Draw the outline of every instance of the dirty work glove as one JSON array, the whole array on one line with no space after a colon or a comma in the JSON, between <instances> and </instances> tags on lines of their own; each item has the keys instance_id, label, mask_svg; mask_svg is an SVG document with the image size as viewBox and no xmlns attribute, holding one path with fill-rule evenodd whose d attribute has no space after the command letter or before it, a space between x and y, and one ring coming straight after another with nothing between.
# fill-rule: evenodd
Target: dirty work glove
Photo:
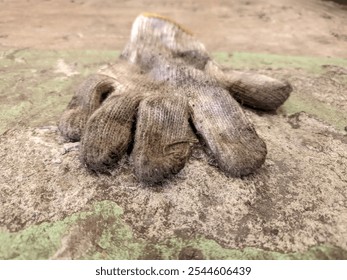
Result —
<instances>
[{"instance_id":1,"label":"dirty work glove","mask_svg":"<svg viewBox=\"0 0 347 280\"><path fill-rule=\"evenodd\" d=\"M227 89L234 98L244 105L263 110L275 110L284 103L292 90L291 85L285 81L280 81L264 75L237 71L230 69L223 69L211 57L202 43L196 39L190 31L168 18L155 14L144 13L136 18L133 24L130 40L128 44L125 48L122 55L131 62L147 67L148 62L143 60L143 49L150 49L158 54L165 54L172 61L176 61L193 66L195 68L203 71L213 79L217 80L223 88Z\"/></svg>"},{"instance_id":2,"label":"dirty work glove","mask_svg":"<svg viewBox=\"0 0 347 280\"><path fill-rule=\"evenodd\" d=\"M130 41L122 53L120 61L105 71L106 75L97 75L90 78L79 88L62 117L59 126L63 135L72 140L78 140L82 134L81 156L86 165L95 170L104 171L113 166L127 150L131 141L131 134L137 107L135 140L132 156L136 176L143 182L158 182L178 172L184 165L189 155L190 143L194 142L188 123L188 108L195 129L210 149L220 167L228 174L235 176L247 175L259 167L264 162L266 154L266 144L260 139L237 103L229 93L231 80L209 57L203 45L199 42L186 30L171 21L156 15L141 15L134 21ZM271 95L282 94L277 85L282 83L266 77L260 85L267 90L259 100L272 100ZM254 82L251 78L251 84L247 83L240 88L253 88ZM248 91L241 89L239 96L250 95Z\"/></svg>"},{"instance_id":3,"label":"dirty work glove","mask_svg":"<svg viewBox=\"0 0 347 280\"><path fill-rule=\"evenodd\" d=\"M188 119L188 107L187 100L184 95L161 83L153 82L137 67L131 65L125 61L119 61L108 69L109 75L96 74L90 77L79 87L60 121L59 127L61 132L67 139L77 141L81 138L81 160L90 169L101 172L108 172L127 151L133 141L133 132L136 123L135 141L132 153L135 172L140 181L152 183L158 182L180 171L184 166L190 152L190 143L194 140L191 135Z\"/></svg>"}]
</instances>

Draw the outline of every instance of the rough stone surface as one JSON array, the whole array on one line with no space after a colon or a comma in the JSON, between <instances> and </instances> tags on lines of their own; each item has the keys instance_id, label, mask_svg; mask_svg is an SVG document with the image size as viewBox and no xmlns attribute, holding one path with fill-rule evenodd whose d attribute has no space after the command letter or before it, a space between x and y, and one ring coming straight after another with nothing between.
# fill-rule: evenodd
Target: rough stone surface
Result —
<instances>
[{"instance_id":1,"label":"rough stone surface","mask_svg":"<svg viewBox=\"0 0 347 280\"><path fill-rule=\"evenodd\" d=\"M111 176L91 173L79 162L78 143L64 143L55 125L32 128L18 127L8 130L1 135L0 221L2 234L17 234L44 222L56 223L82 211L92 211L94 203L105 201L113 202L125 211L120 216L101 219L103 226L95 227L96 217L75 224L71 222L60 234L61 240L47 257L60 258L81 258L92 256L91 252L107 250L98 247L105 225L111 226L114 220L130 227L132 237L153 247L139 249L142 253L136 256L125 255L118 258L146 258L143 252L147 252L147 258L165 258L163 248L153 249L154 244L164 244L170 239L187 240L202 237L215 242L226 249L256 248L268 251L289 253L296 252L302 253L317 245L326 244L343 249L334 257L343 258L343 253L347 248L347 207L346 203L347 189L347 143L345 130L338 129L317 117L304 112L299 112L285 116L286 105L276 115L247 110L247 114L268 146L268 155L265 163L255 174L239 179L229 178L215 167L213 162L206 154L203 146L197 145L189 162L177 176L159 185L142 185L136 180L126 157L120 163ZM305 77L291 79L297 94L304 92L317 80L316 75L306 73ZM175 255L167 255L166 258L203 258L198 248L187 246ZM333 92L334 83L324 83L326 75L331 75L324 72L319 80L321 93L325 90ZM343 109L332 93L326 96L319 94L324 102L330 99ZM288 70L271 70L277 77L288 76ZM344 91L347 85L339 82L336 88ZM305 96L318 94L314 90ZM270 70L260 70L263 74ZM117 235L116 231L109 234ZM104 257L110 257L105 252Z\"/></svg>"},{"instance_id":2,"label":"rough stone surface","mask_svg":"<svg viewBox=\"0 0 347 280\"><path fill-rule=\"evenodd\" d=\"M0 0L0 255L0 259L47 259L51 258L98 259L347 259L346 188L347 66L346 55L347 41L346 6L340 6L330 1L298 0L162 1L65 0L59 1L33 0ZM216 168L200 146L195 148L194 156L178 176L160 186L149 187L138 184L125 157L112 176L92 174L79 164L79 144L64 143L58 133L55 125L71 97L73 88L102 65L114 61L127 40L132 20L145 10L164 14L189 27L222 64L241 70L248 70L291 81L294 91L289 99L275 114L247 111L257 130L267 142L269 153L264 166L256 174L240 179L229 179Z\"/></svg>"}]
</instances>

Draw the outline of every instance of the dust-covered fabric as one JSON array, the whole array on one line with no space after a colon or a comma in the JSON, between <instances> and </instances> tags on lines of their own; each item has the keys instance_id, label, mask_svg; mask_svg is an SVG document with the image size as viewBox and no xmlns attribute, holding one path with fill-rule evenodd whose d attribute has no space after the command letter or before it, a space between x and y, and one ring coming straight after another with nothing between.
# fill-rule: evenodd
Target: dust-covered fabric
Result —
<instances>
[{"instance_id":1,"label":"dust-covered fabric","mask_svg":"<svg viewBox=\"0 0 347 280\"><path fill-rule=\"evenodd\" d=\"M184 166L190 154L192 145L198 141L194 134L205 144L216 163L228 175L238 177L252 173L264 163L267 151L265 143L258 135L237 101L249 106L264 110L276 110L288 97L292 89L289 83L258 74L251 74L222 69L210 56L202 43L195 38L190 31L169 19L155 14L141 14L133 23L130 39L117 62L101 70L99 74L91 76L79 87L60 121L59 129L68 140L76 141L81 140L81 160L92 170L105 172L114 167L126 152L130 152L135 174L141 182L157 183L179 172Z\"/></svg>"}]
</instances>

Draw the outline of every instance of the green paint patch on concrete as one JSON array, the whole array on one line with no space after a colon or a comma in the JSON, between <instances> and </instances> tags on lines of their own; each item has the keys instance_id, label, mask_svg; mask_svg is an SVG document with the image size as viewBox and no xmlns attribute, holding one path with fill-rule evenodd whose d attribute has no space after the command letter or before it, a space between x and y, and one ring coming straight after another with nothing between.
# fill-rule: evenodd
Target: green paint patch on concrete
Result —
<instances>
[{"instance_id":1,"label":"green paint patch on concrete","mask_svg":"<svg viewBox=\"0 0 347 280\"><path fill-rule=\"evenodd\" d=\"M93 204L91 210L74 214L61 221L51 222L45 222L39 225L31 226L18 232L12 233L4 231L0 231L0 259L50 259L62 246L62 239L70 234L73 229L78 228L82 232L77 232L80 240L87 236L87 243L89 242L94 245L91 247L86 246L86 251L78 258L104 259L136 259L140 255L143 241L138 241L133 238L130 228L121 221L122 209L112 202L104 201ZM70 248L74 249L71 243Z\"/></svg>"},{"instance_id":2,"label":"green paint patch on concrete","mask_svg":"<svg viewBox=\"0 0 347 280\"><path fill-rule=\"evenodd\" d=\"M62 50L58 51L50 50L39 50L21 49L19 50L11 50L0 52L0 65L3 67L11 67L15 65L22 65L22 68L30 67L38 71L34 72L38 72L42 69L41 74L50 69L55 69L57 64L61 60L65 61L67 64L72 63L76 70L83 72L84 68L88 72L89 66L93 65L97 66L101 63L109 63L117 59L119 55L119 51L101 50Z\"/></svg>"},{"instance_id":3,"label":"green paint patch on concrete","mask_svg":"<svg viewBox=\"0 0 347 280\"><path fill-rule=\"evenodd\" d=\"M71 221L59 221L52 223L43 223L37 226L32 226L24 230L17 233L12 233L0 231L0 259L48 259L57 249L60 243L62 236L67 229Z\"/></svg>"},{"instance_id":4,"label":"green paint patch on concrete","mask_svg":"<svg viewBox=\"0 0 347 280\"><path fill-rule=\"evenodd\" d=\"M56 123L58 117L67 105L73 93L75 86L88 75L95 72L100 66L113 61L118 57L119 52L115 51L41 51L24 49L22 50L12 50L0 53L0 134L4 133L7 129L15 127L17 124L32 126L52 123Z\"/></svg>"},{"instance_id":5,"label":"green paint patch on concrete","mask_svg":"<svg viewBox=\"0 0 347 280\"><path fill-rule=\"evenodd\" d=\"M245 69L246 68L258 69L263 68L278 68L293 69L297 68L299 69L303 69L310 73L316 74L320 74L324 72L324 66L331 65L343 67L347 67L347 59L338 58L322 57L291 56L287 55L263 54L257 53L235 52L231 54L224 52L214 53L214 55L218 62L234 67L233 68Z\"/></svg>"},{"instance_id":6,"label":"green paint patch on concrete","mask_svg":"<svg viewBox=\"0 0 347 280\"><path fill-rule=\"evenodd\" d=\"M96 72L100 66L116 60L119 55L119 51L96 50L50 51L24 50L11 50L0 53L0 134L17 125L35 126L40 125L55 124L70 100L76 86L88 75ZM317 75L323 72L325 65L333 65L347 68L347 60L338 58L284 56L279 55L236 52L231 55L225 52L214 53L215 58L221 63L238 69L242 69L279 68L293 69L298 68L303 69L309 73ZM322 118L339 129L343 129L347 119L347 114L332 106L324 104L308 97L302 98L293 94L283 107L288 114L304 111Z\"/></svg>"},{"instance_id":7,"label":"green paint patch on concrete","mask_svg":"<svg viewBox=\"0 0 347 280\"><path fill-rule=\"evenodd\" d=\"M237 69L265 69L271 67L271 69L301 69L310 74L317 76L323 74L325 71L326 66L337 66L347 68L347 59L323 57L311 57L287 56L268 54L263 54L236 52L231 55L230 54L221 52L215 54L216 60L222 64L230 66ZM340 130L344 130L347 124L347 113L333 105L327 104L314 98L313 96L305 95L299 95L294 91L281 108L281 110L284 114L289 115L303 111L309 114L314 115ZM339 79L341 83L347 84L347 77L341 76Z\"/></svg>"},{"instance_id":8,"label":"green paint patch on concrete","mask_svg":"<svg viewBox=\"0 0 347 280\"><path fill-rule=\"evenodd\" d=\"M98 217L97 223L98 233L94 241L96 246L91 248L87 253L79 258L83 259L138 259L142 253L145 246L144 240L134 238L130 227L123 222L121 218L123 212L121 208L114 203L109 201L102 201L104 202L99 202L94 205L94 217Z\"/></svg>"},{"instance_id":9,"label":"green paint patch on concrete","mask_svg":"<svg viewBox=\"0 0 347 280\"><path fill-rule=\"evenodd\" d=\"M196 237L188 240L177 237L158 243L153 243L134 237L130 227L122 220L123 211L118 205L110 201L95 202L89 210L74 214L60 221L48 222L32 226L18 232L12 233L0 230L0 259L49 259L64 248L62 240L68 240L71 235L77 235L79 242L73 241L67 246L66 250L78 250L80 253L74 257L81 259L179 259L186 247L200 252L200 256L205 259L347 259L347 252L334 246L324 245L314 247L303 253L284 253L274 252L253 248L246 248L242 250L224 248L214 241L203 237ZM86 245L82 248L73 248L81 243Z\"/></svg>"},{"instance_id":10,"label":"green paint patch on concrete","mask_svg":"<svg viewBox=\"0 0 347 280\"><path fill-rule=\"evenodd\" d=\"M340 130L344 130L347 124L347 112L338 109L331 105L327 105L327 104L312 98L305 96L300 96L296 94L292 94L288 100L284 104L281 109L286 115L291 115L298 112L306 112L312 115L316 116Z\"/></svg>"},{"instance_id":11,"label":"green paint patch on concrete","mask_svg":"<svg viewBox=\"0 0 347 280\"><path fill-rule=\"evenodd\" d=\"M217 260L220 259L236 259L259 260L271 260L275 259L280 260L294 260L317 259L347 259L347 252L341 249L334 246L328 245L315 246L306 251L299 253L285 253L270 251L254 248L248 247L241 250L233 249L228 249L224 248L214 241L203 238L198 238L186 245L196 249L200 250L207 259Z\"/></svg>"}]
</instances>

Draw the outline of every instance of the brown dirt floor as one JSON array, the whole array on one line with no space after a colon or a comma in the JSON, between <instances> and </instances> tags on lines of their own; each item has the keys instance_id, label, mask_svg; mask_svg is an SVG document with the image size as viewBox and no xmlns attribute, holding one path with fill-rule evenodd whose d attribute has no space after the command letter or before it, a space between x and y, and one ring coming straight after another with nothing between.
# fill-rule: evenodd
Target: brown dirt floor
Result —
<instances>
[{"instance_id":1,"label":"brown dirt floor","mask_svg":"<svg viewBox=\"0 0 347 280\"><path fill-rule=\"evenodd\" d=\"M122 49L127 40L132 21L140 13L146 11L159 13L169 16L191 29L207 46L210 51L243 51L316 56L324 56L347 57L347 7L330 1L310 0L229 0L203 0L199 1L183 0L172 1L164 0L129 0L123 1L103 0L63 0L59 1L45 0L0 0L0 48L71 49Z\"/></svg>"}]
</instances>

